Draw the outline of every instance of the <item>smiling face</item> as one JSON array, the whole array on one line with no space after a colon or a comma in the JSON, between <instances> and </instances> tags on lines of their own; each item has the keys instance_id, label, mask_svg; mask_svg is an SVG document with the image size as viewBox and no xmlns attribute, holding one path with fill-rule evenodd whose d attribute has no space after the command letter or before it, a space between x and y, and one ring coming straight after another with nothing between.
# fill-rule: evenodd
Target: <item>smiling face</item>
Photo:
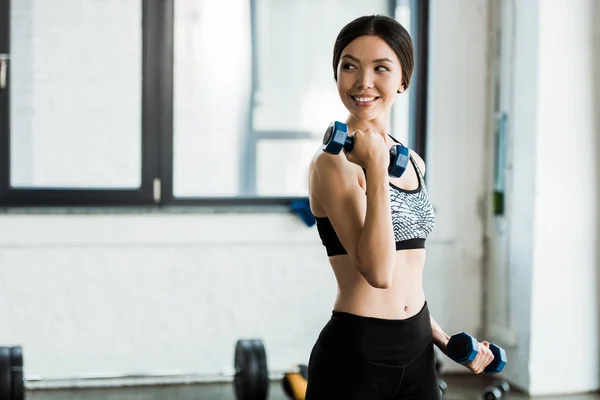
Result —
<instances>
[{"instance_id":1,"label":"smiling face","mask_svg":"<svg viewBox=\"0 0 600 400\"><path fill-rule=\"evenodd\" d=\"M337 84L338 92L343 103L355 120L363 122L370 121L382 121L388 117L398 91L403 92L405 87L402 81L402 71L400 62L395 53L385 41L377 36L369 35L359 37L350 42L342 52L337 68Z\"/></svg>"}]
</instances>

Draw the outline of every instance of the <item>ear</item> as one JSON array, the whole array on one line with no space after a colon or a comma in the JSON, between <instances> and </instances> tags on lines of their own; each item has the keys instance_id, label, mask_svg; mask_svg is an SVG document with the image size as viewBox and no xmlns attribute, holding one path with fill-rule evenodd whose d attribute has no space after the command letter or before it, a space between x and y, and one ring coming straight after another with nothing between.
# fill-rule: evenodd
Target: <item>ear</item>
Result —
<instances>
[{"instance_id":1,"label":"ear","mask_svg":"<svg viewBox=\"0 0 600 400\"><path fill-rule=\"evenodd\" d=\"M405 90L405 85L403 81L401 84L401 86L397 93L403 93Z\"/></svg>"}]
</instances>

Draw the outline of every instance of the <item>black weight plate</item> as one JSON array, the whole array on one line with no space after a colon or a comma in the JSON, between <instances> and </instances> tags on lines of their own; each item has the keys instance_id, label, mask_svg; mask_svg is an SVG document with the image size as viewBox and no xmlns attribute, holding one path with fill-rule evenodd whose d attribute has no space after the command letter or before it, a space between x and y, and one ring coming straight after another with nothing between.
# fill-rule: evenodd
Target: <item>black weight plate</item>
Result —
<instances>
[{"instance_id":1,"label":"black weight plate","mask_svg":"<svg viewBox=\"0 0 600 400\"><path fill-rule=\"evenodd\" d=\"M256 399L257 386L260 381L259 370L258 372L259 367L251 340L238 340L236 343L234 360L235 368L234 387L237 400L252 400Z\"/></svg>"},{"instance_id":2,"label":"black weight plate","mask_svg":"<svg viewBox=\"0 0 600 400\"><path fill-rule=\"evenodd\" d=\"M256 392L255 400L266 400L268 396L269 381L267 361L266 351L264 345L262 341L258 339L253 339L252 342L255 353L256 359L258 362L258 372L259 380L257 381Z\"/></svg>"},{"instance_id":3,"label":"black weight plate","mask_svg":"<svg viewBox=\"0 0 600 400\"><path fill-rule=\"evenodd\" d=\"M11 400L25 400L25 384L23 370L21 367L13 367L11 375L12 377L12 395Z\"/></svg>"},{"instance_id":4,"label":"black weight plate","mask_svg":"<svg viewBox=\"0 0 600 400\"><path fill-rule=\"evenodd\" d=\"M0 347L0 400L11 400L11 382L12 378L11 373L11 357L10 348L6 347Z\"/></svg>"},{"instance_id":5,"label":"black weight plate","mask_svg":"<svg viewBox=\"0 0 600 400\"><path fill-rule=\"evenodd\" d=\"M20 346L15 346L10 348L11 356L11 366L14 367L23 367L23 354L22 347Z\"/></svg>"}]
</instances>

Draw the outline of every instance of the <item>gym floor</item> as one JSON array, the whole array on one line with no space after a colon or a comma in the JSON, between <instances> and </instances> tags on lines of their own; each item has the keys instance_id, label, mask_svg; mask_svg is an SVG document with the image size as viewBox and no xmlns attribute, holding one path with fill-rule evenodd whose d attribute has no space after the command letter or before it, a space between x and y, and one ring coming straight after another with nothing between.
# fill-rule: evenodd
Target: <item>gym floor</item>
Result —
<instances>
[{"instance_id":1,"label":"gym floor","mask_svg":"<svg viewBox=\"0 0 600 400\"><path fill-rule=\"evenodd\" d=\"M27 393L27 400L118 400L162 400L166 399L175 400L190 400L194 399L213 400L234 400L232 385L226 384L172 386L113 389L99 389L34 391ZM450 376L444 378L448 384L448 390L443 400L479 400L483 398L481 394L484 387L491 382L488 378L473 376ZM585 395L541 397L545 400L600 400L600 394L587 394ZM269 400L289 400L284 394L278 382L272 382L270 389ZM512 392L503 399L530 399L530 397Z\"/></svg>"}]
</instances>

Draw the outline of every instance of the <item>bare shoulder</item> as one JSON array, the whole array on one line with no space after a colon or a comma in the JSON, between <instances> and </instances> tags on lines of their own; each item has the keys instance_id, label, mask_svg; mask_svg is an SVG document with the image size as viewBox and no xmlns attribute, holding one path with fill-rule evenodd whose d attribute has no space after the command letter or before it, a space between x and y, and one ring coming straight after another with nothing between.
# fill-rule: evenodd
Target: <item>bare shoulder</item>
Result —
<instances>
[{"instance_id":1,"label":"bare shoulder","mask_svg":"<svg viewBox=\"0 0 600 400\"><path fill-rule=\"evenodd\" d=\"M352 193L356 195L361 187L357 178L357 166L351 163L342 155L334 155L323 152L318 152L311 161L309 168L309 180L308 184L309 194L312 210L315 215L327 214L327 203L330 202L332 197L337 197L344 194Z\"/></svg>"},{"instance_id":2,"label":"bare shoulder","mask_svg":"<svg viewBox=\"0 0 600 400\"><path fill-rule=\"evenodd\" d=\"M322 190L323 184L329 176L337 171L339 173L342 167L339 158L327 153L318 150L314 155L309 165L308 178L308 192L311 210L314 215L318 217L326 216L326 213L323 207L320 203L320 199L323 197Z\"/></svg>"},{"instance_id":3,"label":"bare shoulder","mask_svg":"<svg viewBox=\"0 0 600 400\"><path fill-rule=\"evenodd\" d=\"M318 152L313 158L310 164L309 171L311 186L310 184L310 189L315 189L324 184L328 187L333 180L344 185L350 184L356 182L356 165L352 164L341 154L335 155L329 154L325 152Z\"/></svg>"},{"instance_id":4,"label":"bare shoulder","mask_svg":"<svg viewBox=\"0 0 600 400\"><path fill-rule=\"evenodd\" d=\"M410 154L413 158L417 164L423 176L424 175L425 175L426 166L424 161L418 153L411 149L410 152Z\"/></svg>"}]
</instances>

